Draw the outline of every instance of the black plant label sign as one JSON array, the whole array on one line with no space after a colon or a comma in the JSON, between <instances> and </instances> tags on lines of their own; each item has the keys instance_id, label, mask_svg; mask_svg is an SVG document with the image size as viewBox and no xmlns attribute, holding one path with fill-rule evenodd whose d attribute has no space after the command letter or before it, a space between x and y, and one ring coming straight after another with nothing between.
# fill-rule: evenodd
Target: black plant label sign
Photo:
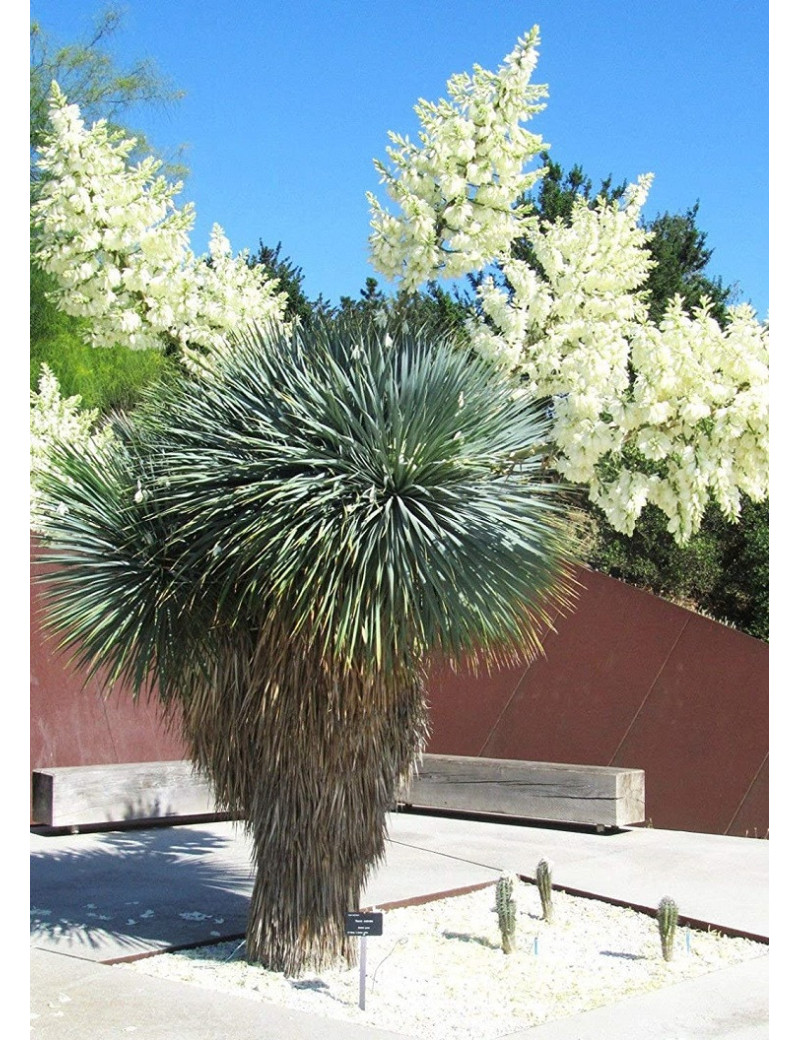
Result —
<instances>
[{"instance_id":1,"label":"black plant label sign","mask_svg":"<svg viewBox=\"0 0 800 1040\"><path fill-rule=\"evenodd\" d=\"M354 912L345 914L345 934L352 936L379 936L383 934L383 914L378 912L368 913Z\"/></svg>"}]
</instances>

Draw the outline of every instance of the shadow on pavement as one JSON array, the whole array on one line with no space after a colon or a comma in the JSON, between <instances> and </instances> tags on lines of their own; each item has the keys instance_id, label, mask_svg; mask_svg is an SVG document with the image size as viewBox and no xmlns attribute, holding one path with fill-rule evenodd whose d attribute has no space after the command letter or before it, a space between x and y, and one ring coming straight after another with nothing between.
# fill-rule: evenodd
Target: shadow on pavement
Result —
<instances>
[{"instance_id":1,"label":"shadow on pavement","mask_svg":"<svg viewBox=\"0 0 800 1040\"><path fill-rule=\"evenodd\" d=\"M245 844L198 826L132 830L38 839L31 853L31 945L71 953L94 960L239 935L245 930L252 878Z\"/></svg>"}]
</instances>

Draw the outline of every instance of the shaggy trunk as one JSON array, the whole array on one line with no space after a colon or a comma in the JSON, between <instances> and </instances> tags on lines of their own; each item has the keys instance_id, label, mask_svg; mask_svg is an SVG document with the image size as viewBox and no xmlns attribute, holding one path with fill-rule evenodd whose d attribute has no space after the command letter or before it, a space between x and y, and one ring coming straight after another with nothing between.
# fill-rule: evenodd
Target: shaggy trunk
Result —
<instances>
[{"instance_id":1,"label":"shaggy trunk","mask_svg":"<svg viewBox=\"0 0 800 1040\"><path fill-rule=\"evenodd\" d=\"M219 806L242 817L253 840L255 878L247 931L247 958L290 976L343 959L353 964L355 947L345 934L345 914L360 908L360 894L370 871L383 857L386 836L385 813L394 807L398 782L407 774L423 744L426 731L426 711L420 669L396 669L390 678L379 679L334 668L308 647L294 645L278 662L259 649L250 655L250 667L242 665L241 647L231 648L228 668L218 667L216 680L184 702L184 727L196 763L207 771L214 785ZM274 652L274 640L263 641Z\"/></svg>"}]
</instances>

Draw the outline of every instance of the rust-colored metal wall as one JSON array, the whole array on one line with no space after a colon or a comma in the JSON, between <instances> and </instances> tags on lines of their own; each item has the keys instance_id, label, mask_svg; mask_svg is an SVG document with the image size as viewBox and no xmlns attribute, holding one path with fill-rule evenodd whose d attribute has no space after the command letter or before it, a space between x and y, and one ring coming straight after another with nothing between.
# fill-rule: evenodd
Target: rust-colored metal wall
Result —
<instances>
[{"instance_id":1,"label":"rust-colored metal wall","mask_svg":"<svg viewBox=\"0 0 800 1040\"><path fill-rule=\"evenodd\" d=\"M646 774L646 813L656 827L716 833L765 835L768 827L768 645L593 571L582 570L579 577L584 588L574 612L559 620L558 631L544 638L545 656L525 666L477 676L441 668L433 671L429 685L432 731L429 752L643 768ZM100 680L84 683L41 630L41 587L31 582L31 767L169 760L187 757L180 737L166 730L154 705L134 705L126 690L106 690ZM42 574L32 545L32 575Z\"/></svg>"},{"instance_id":2,"label":"rust-colored metal wall","mask_svg":"<svg viewBox=\"0 0 800 1040\"><path fill-rule=\"evenodd\" d=\"M435 753L644 768L646 776L646 812L655 827L741 835L765 835L768 829L768 644L593 571L579 571L583 591L573 613L559 620L557 633L548 633L544 640L545 656L522 667L476 676L436 668L429 686L432 732L428 750Z\"/></svg>"},{"instance_id":3,"label":"rust-colored metal wall","mask_svg":"<svg viewBox=\"0 0 800 1040\"><path fill-rule=\"evenodd\" d=\"M38 580L47 570L36 560L36 545L31 541L31 674L30 678L31 700L30 746L31 768L124 762L173 760L186 757L186 750L181 740L165 728L155 705L144 703L134 704L130 692L116 687L108 688L99 677L85 685L85 676L72 668L66 655L58 650L55 639L44 634L42 625L43 589Z\"/></svg>"}]
</instances>

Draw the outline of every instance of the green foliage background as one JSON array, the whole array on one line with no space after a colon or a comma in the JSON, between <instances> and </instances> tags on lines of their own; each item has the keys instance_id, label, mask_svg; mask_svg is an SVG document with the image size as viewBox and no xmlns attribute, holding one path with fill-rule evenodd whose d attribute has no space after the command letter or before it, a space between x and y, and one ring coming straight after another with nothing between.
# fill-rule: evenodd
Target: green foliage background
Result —
<instances>
[{"instance_id":1,"label":"green foliage background","mask_svg":"<svg viewBox=\"0 0 800 1040\"><path fill-rule=\"evenodd\" d=\"M30 390L37 390L43 362L56 374L64 398L80 395L82 406L88 409L98 409L101 415L134 407L140 397L144 387L166 374L172 363L164 354L156 351L132 351L122 346L106 349L96 349L83 342L83 322L58 310L47 297L48 277L31 264L30 301Z\"/></svg>"}]
</instances>

